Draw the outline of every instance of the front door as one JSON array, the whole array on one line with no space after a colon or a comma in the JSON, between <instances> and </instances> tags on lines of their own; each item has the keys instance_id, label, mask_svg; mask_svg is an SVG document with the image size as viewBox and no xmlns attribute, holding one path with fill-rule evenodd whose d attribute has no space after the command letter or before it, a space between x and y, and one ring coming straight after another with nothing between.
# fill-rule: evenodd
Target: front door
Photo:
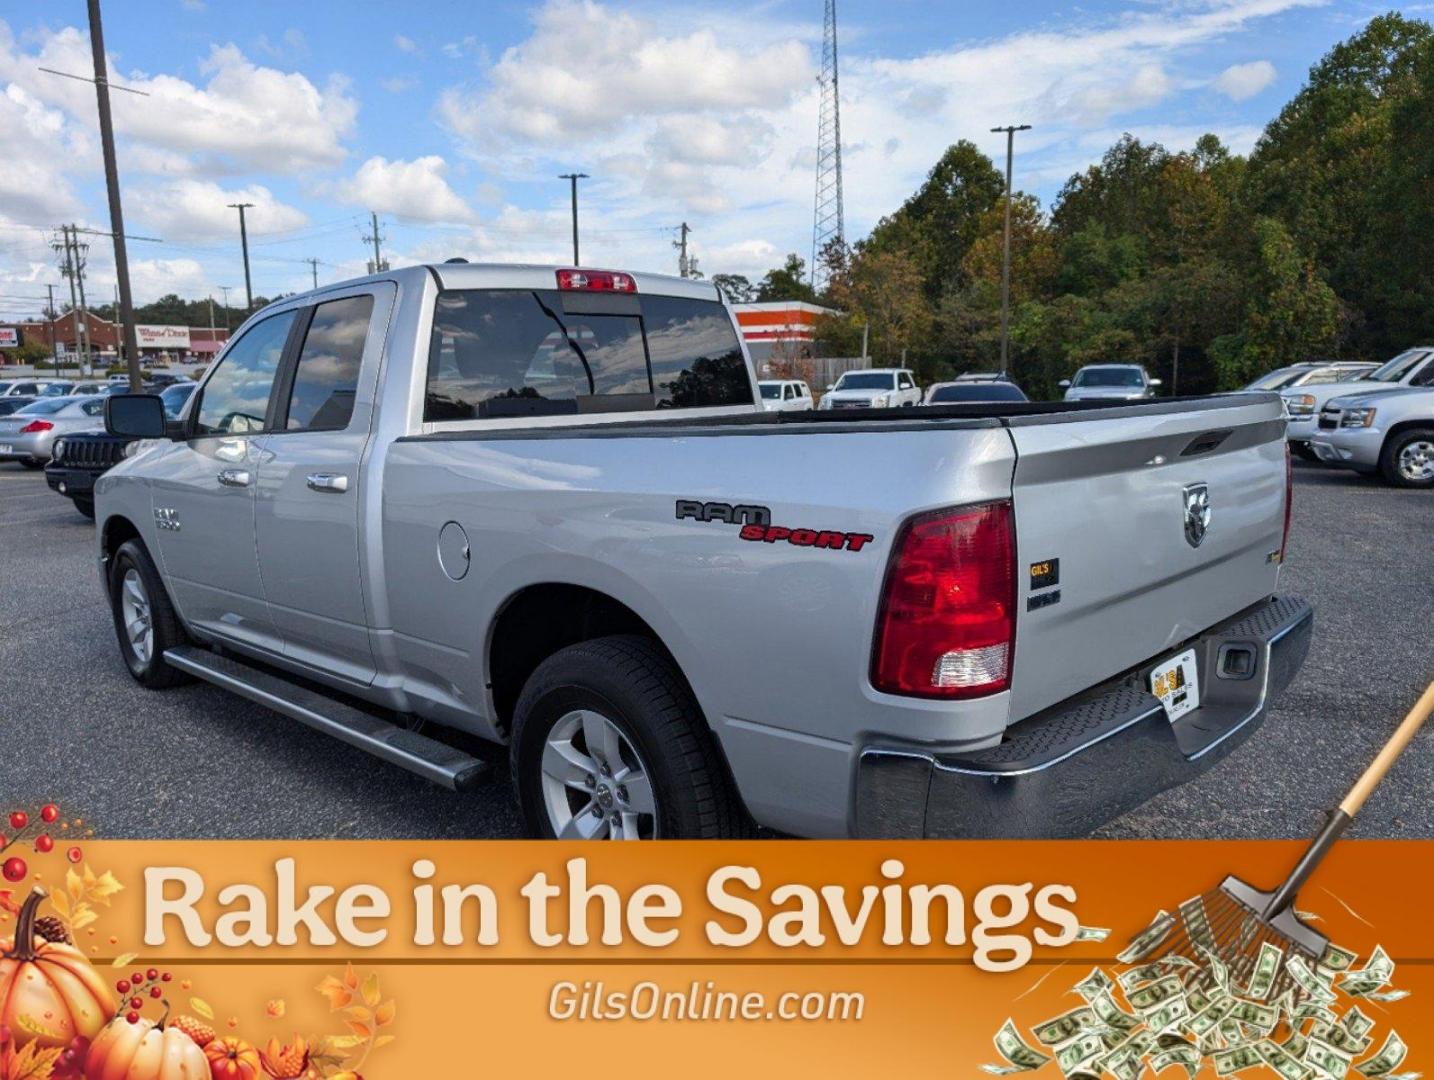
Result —
<instances>
[{"instance_id":1,"label":"front door","mask_svg":"<svg viewBox=\"0 0 1434 1080\"><path fill-rule=\"evenodd\" d=\"M278 637L266 603L255 550L254 516L259 436L266 426L272 392L296 314L289 310L251 325L229 348L199 392L186 440L174 443L156 458L151 471L154 513L164 567L182 615L198 629L256 647L279 651Z\"/></svg>"},{"instance_id":2,"label":"front door","mask_svg":"<svg viewBox=\"0 0 1434 1080\"><path fill-rule=\"evenodd\" d=\"M288 658L363 685L373 681L375 666L369 643L367 614L360 564L360 513L364 494L360 468L369 432L379 359L395 289L385 282L349 296L324 301L301 314L300 345L281 377L280 401L273 428L261 441L256 508L257 550L272 617Z\"/></svg>"}]
</instances>

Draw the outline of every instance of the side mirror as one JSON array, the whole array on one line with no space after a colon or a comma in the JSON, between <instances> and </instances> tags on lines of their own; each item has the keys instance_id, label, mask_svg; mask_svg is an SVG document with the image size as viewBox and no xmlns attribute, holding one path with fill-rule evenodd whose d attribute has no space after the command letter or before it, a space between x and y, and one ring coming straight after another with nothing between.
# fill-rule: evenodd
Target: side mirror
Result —
<instances>
[{"instance_id":1,"label":"side mirror","mask_svg":"<svg viewBox=\"0 0 1434 1080\"><path fill-rule=\"evenodd\" d=\"M1163 380L1159 378L1153 378L1149 380L1149 385L1152 387L1158 387L1163 385Z\"/></svg>"},{"instance_id":2,"label":"side mirror","mask_svg":"<svg viewBox=\"0 0 1434 1080\"><path fill-rule=\"evenodd\" d=\"M111 435L139 439L157 439L166 437L166 420L163 403L159 396L146 394L114 394L105 399L104 416L106 432Z\"/></svg>"},{"instance_id":3,"label":"side mirror","mask_svg":"<svg viewBox=\"0 0 1434 1080\"><path fill-rule=\"evenodd\" d=\"M835 384L826 384L825 390L829 392L835 389Z\"/></svg>"},{"instance_id":4,"label":"side mirror","mask_svg":"<svg viewBox=\"0 0 1434 1080\"><path fill-rule=\"evenodd\" d=\"M1067 379L1059 380L1058 386L1063 389L1068 389L1071 385L1071 380Z\"/></svg>"}]
</instances>

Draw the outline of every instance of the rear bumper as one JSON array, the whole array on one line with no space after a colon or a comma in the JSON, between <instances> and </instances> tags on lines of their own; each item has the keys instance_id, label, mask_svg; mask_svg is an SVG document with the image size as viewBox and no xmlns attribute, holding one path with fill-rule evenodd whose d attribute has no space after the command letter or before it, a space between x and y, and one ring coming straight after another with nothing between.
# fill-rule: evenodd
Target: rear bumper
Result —
<instances>
[{"instance_id":1,"label":"rear bumper","mask_svg":"<svg viewBox=\"0 0 1434 1080\"><path fill-rule=\"evenodd\" d=\"M1308 652L1313 624L1313 609L1300 598L1276 597L1255 606L1133 672L1084 693L1009 728L1001 744L966 755L944 754L913 746L874 744L863 748L858 761L853 833L866 838L1080 837L1157 794L1202 774L1232 751L1260 726L1276 696L1292 681ZM1147 687L1151 667L1188 647L1196 649L1202 704L1172 724ZM1241 679L1216 675L1223 658L1236 652L1254 661Z\"/></svg>"}]
</instances>

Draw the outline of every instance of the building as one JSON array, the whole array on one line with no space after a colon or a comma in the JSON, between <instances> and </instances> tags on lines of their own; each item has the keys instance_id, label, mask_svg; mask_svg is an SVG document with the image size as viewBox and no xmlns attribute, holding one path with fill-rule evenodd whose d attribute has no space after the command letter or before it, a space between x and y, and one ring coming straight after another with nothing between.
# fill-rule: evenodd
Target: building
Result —
<instances>
[{"instance_id":1,"label":"building","mask_svg":"<svg viewBox=\"0 0 1434 1080\"><path fill-rule=\"evenodd\" d=\"M77 312L69 311L52 321L31 321L0 328L1 331L13 328L23 341L42 344L52 351L70 358L80 352L82 326L88 333L90 350L99 357L118 358L122 334L118 324L90 313L82 324ZM229 337L228 329L218 328L136 324L136 331L141 357L148 361L210 360L222 347Z\"/></svg>"},{"instance_id":2,"label":"building","mask_svg":"<svg viewBox=\"0 0 1434 1080\"><path fill-rule=\"evenodd\" d=\"M777 301L734 304L733 309L749 353L759 371L770 360L791 360L815 355L814 339L817 318L821 315L839 315L836 310L801 301Z\"/></svg>"}]
</instances>

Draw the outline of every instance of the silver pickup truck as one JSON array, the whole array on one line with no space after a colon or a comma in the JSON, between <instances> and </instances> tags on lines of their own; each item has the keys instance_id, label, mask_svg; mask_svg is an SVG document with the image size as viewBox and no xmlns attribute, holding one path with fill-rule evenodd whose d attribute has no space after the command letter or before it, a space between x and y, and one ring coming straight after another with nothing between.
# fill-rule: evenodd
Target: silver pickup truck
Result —
<instances>
[{"instance_id":1,"label":"silver pickup truck","mask_svg":"<svg viewBox=\"0 0 1434 1080\"><path fill-rule=\"evenodd\" d=\"M1211 766L1257 727L1304 660L1313 622L1309 605L1277 591L1291 504L1280 399L1266 394L1136 403L1012 403L765 414L733 316L711 284L648 274L456 263L407 268L288 298L252 316L217 360L179 420L167 423L157 397L109 398L107 429L143 440L96 484L99 565L125 663L143 685L160 689L192 676L213 682L454 789L482 782L485 766L453 732L507 745L516 793L533 834L577 838L744 836L755 824L806 836L1076 836Z\"/></svg>"}]
</instances>

